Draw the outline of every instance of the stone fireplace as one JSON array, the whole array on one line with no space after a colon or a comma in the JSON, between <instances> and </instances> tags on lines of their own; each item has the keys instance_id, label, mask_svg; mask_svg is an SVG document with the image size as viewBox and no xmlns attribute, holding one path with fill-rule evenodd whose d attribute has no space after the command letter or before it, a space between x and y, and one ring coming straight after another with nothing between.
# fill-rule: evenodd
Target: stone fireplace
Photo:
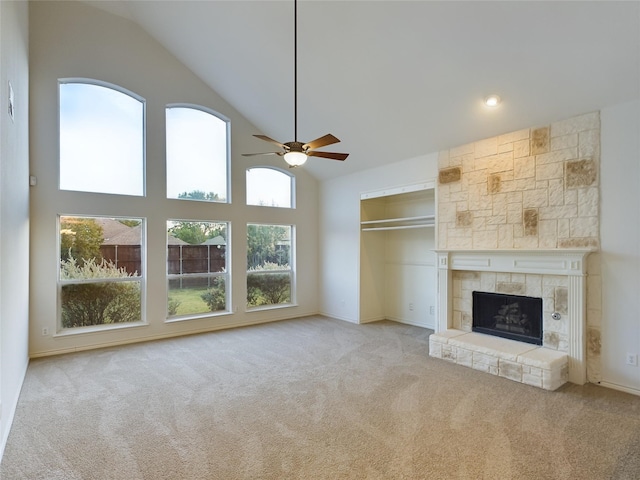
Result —
<instances>
[{"instance_id":1,"label":"stone fireplace","mask_svg":"<svg viewBox=\"0 0 640 480\"><path fill-rule=\"evenodd\" d=\"M579 384L586 383L586 293L587 257L591 249L557 249L548 250L438 250L438 317L437 332L430 337L430 355L510 379L553 391L567 381ZM473 319L472 296L476 289L491 293L506 293L508 297L515 291L528 296L542 298L542 346L509 339L493 337L472 331Z\"/></svg>"},{"instance_id":2,"label":"stone fireplace","mask_svg":"<svg viewBox=\"0 0 640 480\"><path fill-rule=\"evenodd\" d=\"M440 152L437 191L437 234L439 281L439 325L434 340L434 354L452 361L543 388L554 389L567 380L579 384L600 381L600 344L602 317L600 254L599 180L600 172L600 112L592 112L545 125L536 126L477 141ZM480 334L472 331L473 307L473 291L491 292L542 298L542 345L538 346Z\"/></svg>"}]
</instances>

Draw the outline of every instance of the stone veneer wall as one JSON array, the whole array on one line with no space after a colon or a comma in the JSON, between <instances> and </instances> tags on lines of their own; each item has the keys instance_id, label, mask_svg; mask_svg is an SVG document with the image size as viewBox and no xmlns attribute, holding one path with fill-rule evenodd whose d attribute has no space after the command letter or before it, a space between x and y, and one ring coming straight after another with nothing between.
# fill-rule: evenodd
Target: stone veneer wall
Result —
<instances>
[{"instance_id":1,"label":"stone veneer wall","mask_svg":"<svg viewBox=\"0 0 640 480\"><path fill-rule=\"evenodd\" d=\"M593 112L544 126L521 130L440 152L438 186L438 249L545 249L586 247L599 248L599 201L600 119L599 112ZM587 350L588 378L592 383L600 380L601 283L599 254L593 253L588 258L587 301ZM550 324L545 318L545 346L562 349L566 343L564 327L559 324ZM454 307L454 325L464 330L470 322L470 309ZM524 279L511 276L508 282L506 276L496 283L525 285L540 282L527 274ZM546 311L552 298L557 301L555 287L566 289L566 285L554 285L554 296L547 296ZM479 282L492 282L483 274L478 273ZM463 279L467 273L459 272L454 278ZM546 276L539 276L544 285Z\"/></svg>"}]
</instances>

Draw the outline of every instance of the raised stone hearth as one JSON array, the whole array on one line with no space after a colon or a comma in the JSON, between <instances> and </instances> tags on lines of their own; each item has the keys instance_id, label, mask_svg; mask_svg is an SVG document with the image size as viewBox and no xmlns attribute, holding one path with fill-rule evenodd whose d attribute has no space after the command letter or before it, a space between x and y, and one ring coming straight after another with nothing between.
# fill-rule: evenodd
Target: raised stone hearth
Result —
<instances>
[{"instance_id":1,"label":"raised stone hearth","mask_svg":"<svg viewBox=\"0 0 640 480\"><path fill-rule=\"evenodd\" d=\"M554 390L567 381L579 384L586 383L586 257L592 250L584 249L524 250L438 250L438 320L436 332L430 338L430 355L479 370L545 389ZM543 345L539 346L471 331L471 290L501 293L516 293L543 298Z\"/></svg>"},{"instance_id":2,"label":"raised stone hearth","mask_svg":"<svg viewBox=\"0 0 640 480\"><path fill-rule=\"evenodd\" d=\"M450 329L430 335L429 350L430 356L445 360L522 383L553 391L568 381L568 355L563 352L516 341L473 332L469 333L459 330Z\"/></svg>"}]
</instances>

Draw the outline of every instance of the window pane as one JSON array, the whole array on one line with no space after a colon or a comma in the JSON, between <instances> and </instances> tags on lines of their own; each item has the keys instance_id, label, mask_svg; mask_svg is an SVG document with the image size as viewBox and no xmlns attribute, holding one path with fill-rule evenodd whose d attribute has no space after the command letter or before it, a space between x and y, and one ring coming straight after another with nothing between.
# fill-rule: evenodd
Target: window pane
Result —
<instances>
[{"instance_id":1,"label":"window pane","mask_svg":"<svg viewBox=\"0 0 640 480\"><path fill-rule=\"evenodd\" d=\"M248 224L248 244L247 259L248 269L251 271L290 269L291 260L291 226Z\"/></svg>"},{"instance_id":2,"label":"window pane","mask_svg":"<svg viewBox=\"0 0 640 480\"><path fill-rule=\"evenodd\" d=\"M70 328L142 321L141 309L142 246L143 218L71 216L59 216L60 268L60 282L61 327Z\"/></svg>"},{"instance_id":3,"label":"window pane","mask_svg":"<svg viewBox=\"0 0 640 480\"><path fill-rule=\"evenodd\" d=\"M169 289L168 302L167 306L168 312L168 317L185 316L209 313L214 312L227 311L226 290L226 276L181 276L174 278L170 278L168 283Z\"/></svg>"},{"instance_id":4,"label":"window pane","mask_svg":"<svg viewBox=\"0 0 640 480\"><path fill-rule=\"evenodd\" d=\"M292 208L292 187L293 177L285 173L272 168L259 167L247 169L246 178L247 205L266 206L288 208Z\"/></svg>"},{"instance_id":5,"label":"window pane","mask_svg":"<svg viewBox=\"0 0 640 480\"><path fill-rule=\"evenodd\" d=\"M60 189L66 190L144 196L144 103L127 94L109 87L85 83L61 83L59 87L60 103Z\"/></svg>"},{"instance_id":6,"label":"window pane","mask_svg":"<svg viewBox=\"0 0 640 480\"><path fill-rule=\"evenodd\" d=\"M227 202L228 148L228 122L210 113L195 108L181 107L167 107L166 112L166 156L167 178L167 198L222 202Z\"/></svg>"},{"instance_id":7,"label":"window pane","mask_svg":"<svg viewBox=\"0 0 640 480\"><path fill-rule=\"evenodd\" d=\"M248 266L247 279L247 308L271 305L292 303L291 241L292 225L270 225L248 224L248 240L247 262Z\"/></svg>"},{"instance_id":8,"label":"window pane","mask_svg":"<svg viewBox=\"0 0 640 480\"><path fill-rule=\"evenodd\" d=\"M228 311L226 248L228 226L227 222L202 222L171 220L167 222L167 258L168 290L167 307L168 317L187 316L213 312Z\"/></svg>"},{"instance_id":9,"label":"window pane","mask_svg":"<svg viewBox=\"0 0 640 480\"><path fill-rule=\"evenodd\" d=\"M141 218L96 217L76 216L60 216L59 220L60 244L60 280L136 277L142 275L142 236L143 222Z\"/></svg>"},{"instance_id":10,"label":"window pane","mask_svg":"<svg viewBox=\"0 0 640 480\"><path fill-rule=\"evenodd\" d=\"M290 273L247 273L247 307L253 307L291 303L291 277Z\"/></svg>"},{"instance_id":11,"label":"window pane","mask_svg":"<svg viewBox=\"0 0 640 480\"><path fill-rule=\"evenodd\" d=\"M70 284L61 285L61 304L62 328L69 328L141 321L141 286L139 281L128 281L126 282L109 282Z\"/></svg>"}]
</instances>

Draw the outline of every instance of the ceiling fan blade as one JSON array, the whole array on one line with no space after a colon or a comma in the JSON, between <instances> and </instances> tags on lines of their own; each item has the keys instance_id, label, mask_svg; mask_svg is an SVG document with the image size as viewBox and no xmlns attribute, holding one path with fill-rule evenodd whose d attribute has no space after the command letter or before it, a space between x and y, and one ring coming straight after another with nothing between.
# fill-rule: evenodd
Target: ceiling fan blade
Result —
<instances>
[{"instance_id":1,"label":"ceiling fan blade","mask_svg":"<svg viewBox=\"0 0 640 480\"><path fill-rule=\"evenodd\" d=\"M265 152L263 153L255 153L243 154L241 155L246 157L250 156L254 156L269 155L278 155L282 156L284 154L280 152Z\"/></svg>"},{"instance_id":2,"label":"ceiling fan blade","mask_svg":"<svg viewBox=\"0 0 640 480\"><path fill-rule=\"evenodd\" d=\"M253 136L260 139L277 145L283 148L287 149L287 147L283 144L267 136L263 135L256 135L258 134L254 135Z\"/></svg>"},{"instance_id":3,"label":"ceiling fan blade","mask_svg":"<svg viewBox=\"0 0 640 480\"><path fill-rule=\"evenodd\" d=\"M331 159L336 160L343 161L347 158L349 154L343 153L326 152L318 151L311 151L306 153L309 156L313 156Z\"/></svg>"},{"instance_id":4,"label":"ceiling fan blade","mask_svg":"<svg viewBox=\"0 0 640 480\"><path fill-rule=\"evenodd\" d=\"M340 140L331 134L328 134L324 136L307 143L303 145L303 149L308 150L314 150L321 147L330 145L341 142Z\"/></svg>"}]
</instances>

